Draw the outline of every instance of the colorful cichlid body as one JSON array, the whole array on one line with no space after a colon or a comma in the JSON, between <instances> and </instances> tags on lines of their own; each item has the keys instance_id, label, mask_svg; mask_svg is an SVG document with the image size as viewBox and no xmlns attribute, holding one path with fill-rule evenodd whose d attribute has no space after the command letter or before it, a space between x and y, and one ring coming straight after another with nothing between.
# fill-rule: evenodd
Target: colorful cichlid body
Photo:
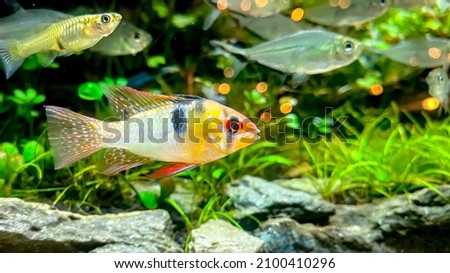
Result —
<instances>
[{"instance_id":1,"label":"colorful cichlid body","mask_svg":"<svg viewBox=\"0 0 450 273\"><path fill-rule=\"evenodd\" d=\"M39 53L43 60L41 62L44 66L50 64L57 56L66 56L91 47L99 41L113 32L120 23L122 16L116 13L99 14L78 16L70 18L48 25L37 33L21 40L0 40L0 56L7 79L16 71L27 57Z\"/></svg>"},{"instance_id":2,"label":"colorful cichlid body","mask_svg":"<svg viewBox=\"0 0 450 273\"><path fill-rule=\"evenodd\" d=\"M123 118L119 121L101 121L75 113L69 110L54 106L46 106L46 112L48 123L48 135L54 156L55 168L59 169L69 165L102 149L101 159L97 164L99 169L106 175L111 175L133 167L158 161L164 161L169 163L150 177L156 178L162 177L222 158L231 153L250 145L259 139L259 131L254 123L238 112L214 101L195 96L181 95L164 96L136 90L124 86L105 89L105 94L112 105Z\"/></svg>"}]
</instances>

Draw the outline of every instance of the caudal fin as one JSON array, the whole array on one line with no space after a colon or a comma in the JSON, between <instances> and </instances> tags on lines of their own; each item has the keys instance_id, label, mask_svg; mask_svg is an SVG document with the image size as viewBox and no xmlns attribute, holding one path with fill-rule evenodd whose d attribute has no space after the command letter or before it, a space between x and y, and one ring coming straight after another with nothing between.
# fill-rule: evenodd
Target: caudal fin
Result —
<instances>
[{"instance_id":1,"label":"caudal fin","mask_svg":"<svg viewBox=\"0 0 450 273\"><path fill-rule=\"evenodd\" d=\"M14 58L11 53L11 52L14 48L14 44L18 42L17 41L11 40L0 40L0 59L7 79L9 79L12 75L22 64L24 60L23 58Z\"/></svg>"},{"instance_id":2,"label":"caudal fin","mask_svg":"<svg viewBox=\"0 0 450 273\"><path fill-rule=\"evenodd\" d=\"M48 135L54 158L55 169L59 169L67 166L98 151L101 147L101 131L102 133L101 121L79 114L64 108L53 106L47 106L45 107L48 125Z\"/></svg>"}]
</instances>

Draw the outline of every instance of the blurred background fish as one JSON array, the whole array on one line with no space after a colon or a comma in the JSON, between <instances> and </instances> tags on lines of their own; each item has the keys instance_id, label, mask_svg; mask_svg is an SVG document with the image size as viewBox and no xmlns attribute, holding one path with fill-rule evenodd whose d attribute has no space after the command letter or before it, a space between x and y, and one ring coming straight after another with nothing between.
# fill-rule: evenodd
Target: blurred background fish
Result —
<instances>
[{"instance_id":1,"label":"blurred background fish","mask_svg":"<svg viewBox=\"0 0 450 273\"><path fill-rule=\"evenodd\" d=\"M115 31L110 35L101 40L95 45L90 49L93 51L101 53L105 55L112 56L135 55L145 49L152 41L152 36L144 30L140 29L133 25L122 21Z\"/></svg>"},{"instance_id":2,"label":"blurred background fish","mask_svg":"<svg viewBox=\"0 0 450 273\"><path fill-rule=\"evenodd\" d=\"M450 83L448 76L448 69L449 65L447 64L442 67L433 69L426 78L426 81L429 87L429 94L433 97L439 101L440 105L445 112L448 112L449 106Z\"/></svg>"},{"instance_id":3,"label":"blurred background fish","mask_svg":"<svg viewBox=\"0 0 450 273\"><path fill-rule=\"evenodd\" d=\"M321 1L315 1L313 5L304 7L304 15L305 19L318 24L329 26L352 26L365 23L379 17L388 11L389 8L393 7L408 8L427 5L435 5L439 6L441 10L446 10L448 6L447 0L382 0L363 0L341 1L332 1L325 0Z\"/></svg>"},{"instance_id":4,"label":"blurred background fish","mask_svg":"<svg viewBox=\"0 0 450 273\"><path fill-rule=\"evenodd\" d=\"M169 163L151 175L154 179L174 174L218 159L252 144L259 139L259 131L254 123L243 115L232 109L214 101L195 96L183 95L164 96L136 90L125 86L105 88L105 94L114 108L125 120L108 122L84 116L63 108L47 105L46 110L48 125L48 135L53 152L55 169L63 168L104 148L98 167L105 175L112 175L124 170L156 161L163 161Z\"/></svg>"},{"instance_id":5,"label":"blurred background fish","mask_svg":"<svg viewBox=\"0 0 450 273\"><path fill-rule=\"evenodd\" d=\"M384 14L389 8L385 0L364 0L342 1L326 1L318 1L319 3L313 6L304 8L304 15L305 19L318 24L329 26L351 26L364 23L374 19Z\"/></svg>"},{"instance_id":6,"label":"blurred background fish","mask_svg":"<svg viewBox=\"0 0 450 273\"><path fill-rule=\"evenodd\" d=\"M278 14L283 11L289 9L291 5L291 0L264 1L252 0L204 0L208 3L211 4L214 8L213 12L209 14L209 15L205 21L203 29L206 30L213 24L220 14L221 11L228 11L246 16L257 17L264 17L273 15Z\"/></svg>"},{"instance_id":7,"label":"blurred background fish","mask_svg":"<svg viewBox=\"0 0 450 273\"><path fill-rule=\"evenodd\" d=\"M445 38L438 38L434 37L426 39L424 38L416 39L409 39L401 41L380 53L391 59L404 64L416 67L425 68L433 68L444 65L449 63L448 55L450 48L450 40Z\"/></svg>"},{"instance_id":8,"label":"blurred background fish","mask_svg":"<svg viewBox=\"0 0 450 273\"><path fill-rule=\"evenodd\" d=\"M262 43L250 48L239 48L223 42L217 41L210 42L215 46L221 47L230 53L241 55L250 60L281 72L293 74L321 74L347 65L358 59L362 51L363 47L361 43L354 39L331 32L320 30L313 30L309 31L301 31L292 35Z\"/></svg>"},{"instance_id":9,"label":"blurred background fish","mask_svg":"<svg viewBox=\"0 0 450 273\"><path fill-rule=\"evenodd\" d=\"M300 21L298 22L294 21L290 18L280 14L275 14L270 16L264 17L251 17L245 16L238 14L234 14L233 17L237 19L240 25L241 26L246 28L257 35L266 40L271 40L294 34L299 31L310 30L318 27L304 21Z\"/></svg>"},{"instance_id":10,"label":"blurred background fish","mask_svg":"<svg viewBox=\"0 0 450 273\"><path fill-rule=\"evenodd\" d=\"M47 67L57 56L67 56L79 51L84 50L93 46L101 39L112 33L119 24L122 18L120 14L116 13L105 13L103 14L86 15L69 18L53 24L48 25L39 32L27 38L18 40L14 39L4 40L0 40L0 56L7 79L18 69L26 58L40 52L41 64Z\"/></svg>"}]
</instances>

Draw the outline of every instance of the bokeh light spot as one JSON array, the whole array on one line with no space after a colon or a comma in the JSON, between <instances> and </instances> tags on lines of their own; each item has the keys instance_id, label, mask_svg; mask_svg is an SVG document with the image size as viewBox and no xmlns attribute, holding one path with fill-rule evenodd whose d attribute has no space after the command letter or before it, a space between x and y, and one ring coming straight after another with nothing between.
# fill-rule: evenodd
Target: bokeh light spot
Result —
<instances>
[{"instance_id":1,"label":"bokeh light spot","mask_svg":"<svg viewBox=\"0 0 450 273\"><path fill-rule=\"evenodd\" d=\"M304 10L301 8L297 8L293 10L291 14L291 18L292 20L297 22L302 20L302 19L304 15Z\"/></svg>"},{"instance_id":2,"label":"bokeh light spot","mask_svg":"<svg viewBox=\"0 0 450 273\"><path fill-rule=\"evenodd\" d=\"M437 99L433 97L431 97L424 99L422 102L422 108L425 110L432 111L438 108L440 104L440 103Z\"/></svg>"},{"instance_id":3,"label":"bokeh light spot","mask_svg":"<svg viewBox=\"0 0 450 273\"><path fill-rule=\"evenodd\" d=\"M370 90L370 94L376 96L378 96L382 94L384 90L383 91L383 86L379 84L375 84L371 86Z\"/></svg>"},{"instance_id":4,"label":"bokeh light spot","mask_svg":"<svg viewBox=\"0 0 450 273\"><path fill-rule=\"evenodd\" d=\"M217 9L219 10L223 10L227 9L228 4L227 1L228 0L219 0L217 3Z\"/></svg>"},{"instance_id":5,"label":"bokeh light spot","mask_svg":"<svg viewBox=\"0 0 450 273\"><path fill-rule=\"evenodd\" d=\"M435 47L431 47L430 49L429 47L428 53L431 58L435 59L439 59L442 55L442 54L441 50Z\"/></svg>"},{"instance_id":6,"label":"bokeh light spot","mask_svg":"<svg viewBox=\"0 0 450 273\"><path fill-rule=\"evenodd\" d=\"M268 86L265 82L261 82L256 85L256 90L260 93L265 93L267 91L268 87Z\"/></svg>"},{"instance_id":7,"label":"bokeh light spot","mask_svg":"<svg viewBox=\"0 0 450 273\"><path fill-rule=\"evenodd\" d=\"M218 93L223 94L221 95L225 95L228 94L231 90L231 88L229 84L227 83L223 83L218 86Z\"/></svg>"},{"instance_id":8,"label":"bokeh light spot","mask_svg":"<svg viewBox=\"0 0 450 273\"><path fill-rule=\"evenodd\" d=\"M270 122L270 121L272 118L271 112L270 111L266 111L262 113L261 113L260 117L260 121L265 123Z\"/></svg>"},{"instance_id":9,"label":"bokeh light spot","mask_svg":"<svg viewBox=\"0 0 450 273\"><path fill-rule=\"evenodd\" d=\"M235 72L233 68L229 67L228 67L224 69L223 73L226 78L232 78L235 74Z\"/></svg>"},{"instance_id":10,"label":"bokeh light spot","mask_svg":"<svg viewBox=\"0 0 450 273\"><path fill-rule=\"evenodd\" d=\"M288 114L288 113L292 112L293 108L293 106L289 103L284 103L280 105L280 112L284 114Z\"/></svg>"}]
</instances>

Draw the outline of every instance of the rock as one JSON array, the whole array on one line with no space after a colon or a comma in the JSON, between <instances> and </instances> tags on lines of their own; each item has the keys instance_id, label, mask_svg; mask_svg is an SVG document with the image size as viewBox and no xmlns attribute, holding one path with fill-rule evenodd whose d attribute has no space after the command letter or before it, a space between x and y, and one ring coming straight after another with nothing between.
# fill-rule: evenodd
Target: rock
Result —
<instances>
[{"instance_id":1,"label":"rock","mask_svg":"<svg viewBox=\"0 0 450 273\"><path fill-rule=\"evenodd\" d=\"M162 210L142 211L94 216L84 216L79 214L61 211L55 209L49 205L36 203L29 203L19 199L11 198L0 198L0 252L181 252L181 247L175 243L172 237L172 223L167 212Z\"/></svg>"},{"instance_id":2,"label":"rock","mask_svg":"<svg viewBox=\"0 0 450 273\"><path fill-rule=\"evenodd\" d=\"M431 189L423 189L407 196L399 195L390 199L383 199L370 204L358 205L335 205L335 215L330 217L328 223L323 226L309 224L301 224L289 218L273 219L266 221L261 228L255 230L254 235L265 242L263 252L450 252L450 239L448 235L450 231L450 204L444 198L450 201L450 186L442 186L437 189L439 193Z\"/></svg>"},{"instance_id":3,"label":"rock","mask_svg":"<svg viewBox=\"0 0 450 273\"><path fill-rule=\"evenodd\" d=\"M199 227L198 229L192 230L191 239L189 246L190 252L205 253L254 253L262 251L263 241L250 235L227 222L222 220L210 220Z\"/></svg>"},{"instance_id":4,"label":"rock","mask_svg":"<svg viewBox=\"0 0 450 273\"><path fill-rule=\"evenodd\" d=\"M261 178L249 176L245 176L231 185L226 190L227 195L233 200L235 208L244 214L251 214L261 219L265 219L273 217L289 217L300 222L321 222L328 219L328 217L334 213L334 205L323 200L319 197L305 192L289 189L281 186L275 183L269 182Z\"/></svg>"}]
</instances>

